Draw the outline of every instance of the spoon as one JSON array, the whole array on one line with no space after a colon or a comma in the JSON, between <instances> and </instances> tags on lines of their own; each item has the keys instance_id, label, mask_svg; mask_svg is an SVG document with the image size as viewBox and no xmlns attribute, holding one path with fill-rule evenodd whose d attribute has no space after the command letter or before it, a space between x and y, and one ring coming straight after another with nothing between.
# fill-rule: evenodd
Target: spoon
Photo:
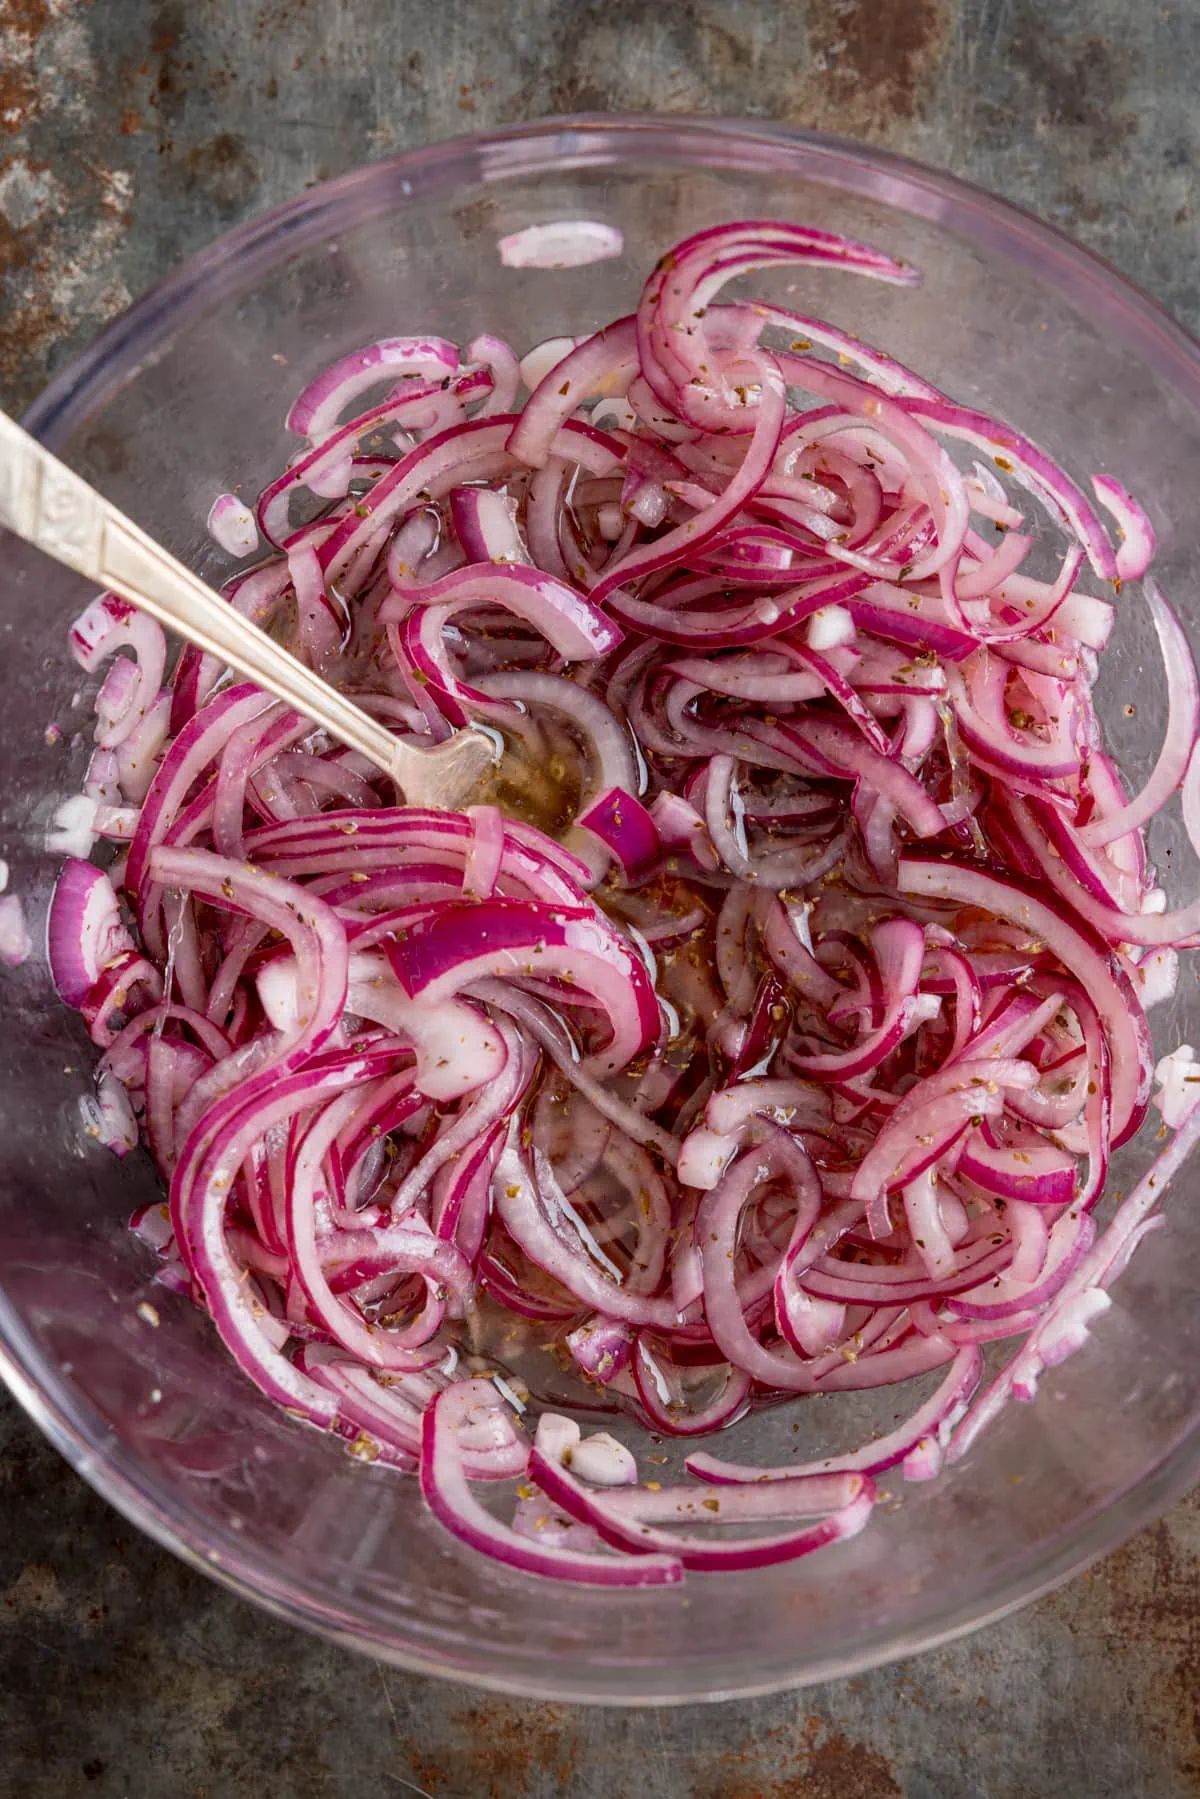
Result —
<instances>
[{"instance_id":1,"label":"spoon","mask_svg":"<svg viewBox=\"0 0 1200 1799\"><path fill-rule=\"evenodd\" d=\"M498 759L494 740L478 728L463 729L438 746L423 750L397 740L387 729L271 639L8 416L0 410L0 523L35 547L130 602L202 650L217 657L321 727L340 743L361 753L396 782L409 805L455 810Z\"/></svg>"}]
</instances>

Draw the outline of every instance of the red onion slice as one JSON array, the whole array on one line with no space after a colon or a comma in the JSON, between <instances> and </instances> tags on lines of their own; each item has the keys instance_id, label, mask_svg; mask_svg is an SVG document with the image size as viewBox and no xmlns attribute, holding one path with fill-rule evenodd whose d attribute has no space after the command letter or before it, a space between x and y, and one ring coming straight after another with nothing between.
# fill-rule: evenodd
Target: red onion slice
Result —
<instances>
[{"instance_id":1,"label":"red onion slice","mask_svg":"<svg viewBox=\"0 0 1200 1799\"><path fill-rule=\"evenodd\" d=\"M121 916L117 897L109 878L92 864L72 858L64 864L52 897L47 926L48 954L52 976L61 998L70 1006L80 1007L110 961L135 947Z\"/></svg>"},{"instance_id":2,"label":"red onion slice","mask_svg":"<svg viewBox=\"0 0 1200 1799\"><path fill-rule=\"evenodd\" d=\"M682 1567L698 1571L744 1570L787 1562L859 1533L869 1519L875 1498L874 1486L867 1476L853 1475L835 1493L843 1502L818 1524L768 1537L714 1543L689 1532L665 1532L618 1505L616 1497L592 1492L568 1470L564 1460L578 1436L578 1427L547 1413L540 1422L529 1464L530 1476L553 1503L570 1516L593 1527L608 1544L637 1556L677 1554ZM699 1490L697 1514L716 1523L722 1503L727 1505L734 1521L740 1521L738 1505L725 1496L706 1495ZM783 1516L789 1500L776 1510L759 1491L740 1496L747 1516ZM820 1507L835 1491L823 1481L791 1502L802 1510ZM672 1517L681 1515L680 1503L673 1494L669 1503ZM636 1495L642 1508L650 1496Z\"/></svg>"},{"instance_id":3,"label":"red onion slice","mask_svg":"<svg viewBox=\"0 0 1200 1799\"><path fill-rule=\"evenodd\" d=\"M1153 579L1144 581L1144 594L1156 629L1166 669L1168 694L1166 736L1153 772L1134 801L1081 827L1080 835L1084 843L1093 848L1112 843L1150 821L1182 783L1200 731L1200 685L1186 635Z\"/></svg>"},{"instance_id":4,"label":"red onion slice","mask_svg":"<svg viewBox=\"0 0 1200 1799\"><path fill-rule=\"evenodd\" d=\"M228 603L277 633L406 742L432 744L475 717L504 730L514 765L462 815L390 805L375 768L192 650L169 678L159 627L104 594L74 624L71 649L94 682L95 750L80 794L62 796L47 846L72 851L49 910L51 971L105 1055L82 1127L120 1155L142 1136L171 1194L134 1221L161 1283L197 1299L248 1378L289 1411L344 1438L353 1457L414 1471L448 1531L518 1569L609 1586L783 1562L862 1528L883 1468L925 1481L1087 1337L1197 1132L1191 1049L1158 1060L1163 1128L1179 1133L1106 1232L1095 1224L1111 1154L1142 1122L1154 1063L1144 1010L1175 993L1181 950L1200 940L1200 903L1168 911L1143 834L1178 788L1185 831L1200 851L1200 687L1185 632L1150 577L1145 594L1167 668L1168 717L1155 769L1131 798L1104 745L1095 694L1116 605L1078 588L1085 562L1114 588L1147 575L1156 544L1146 510L1109 475L1092 482L1118 548L1072 476L1006 423L969 409L838 325L719 292L751 269L790 262L908 284L914 272L863 244L769 219L718 225L679 244L649 276L636 315L527 353L483 329L461 348L440 338L390 337L344 357L304 389L288 420L308 441L250 506L222 494L209 526L230 554L270 553L227 585ZM696 1438L788 1396L888 1388L940 1368L938 1390L881 1441L810 1467L755 1470L694 1456L698 1485L639 1483L630 1450L546 1412L566 1390L581 1410L622 1411L663 1437ZM469 1485L521 1478L510 1528ZM28 950L22 909L0 898L0 958ZM981 1344L1025 1339L980 1400ZM734 1541L709 1528L813 1515L818 1522ZM481 1342L521 1351L481 1380ZM948 455L948 438L983 450L969 475ZM544 262L545 229L502 251ZM532 1453L513 1415L542 1412ZM106 872L83 859L105 838Z\"/></svg>"},{"instance_id":5,"label":"red onion slice","mask_svg":"<svg viewBox=\"0 0 1200 1799\"><path fill-rule=\"evenodd\" d=\"M610 787L602 791L577 817L578 827L589 832L612 853L628 880L635 881L651 871L660 859L661 848L654 820L638 799L624 788Z\"/></svg>"},{"instance_id":6,"label":"red onion slice","mask_svg":"<svg viewBox=\"0 0 1200 1799\"><path fill-rule=\"evenodd\" d=\"M509 268L559 269L572 268L619 257L624 247L623 235L618 228L591 220L572 220L530 225L499 239L498 247L502 263Z\"/></svg>"},{"instance_id":7,"label":"red onion slice","mask_svg":"<svg viewBox=\"0 0 1200 1799\"><path fill-rule=\"evenodd\" d=\"M1097 498L1114 519L1119 540L1116 556L1116 573L1121 581L1135 579L1144 575L1156 553L1156 536L1148 517L1136 500L1112 477L1098 474L1092 478L1092 486Z\"/></svg>"},{"instance_id":8,"label":"red onion slice","mask_svg":"<svg viewBox=\"0 0 1200 1799\"><path fill-rule=\"evenodd\" d=\"M444 339L395 338L381 340L341 358L310 383L294 402L284 423L288 430L314 438L331 429L351 401L378 382L417 376L440 381L458 368L458 349Z\"/></svg>"},{"instance_id":9,"label":"red onion slice","mask_svg":"<svg viewBox=\"0 0 1200 1799\"><path fill-rule=\"evenodd\" d=\"M925 1443L935 1448L939 1456L958 1421L964 1414L982 1374L983 1358L977 1346L969 1345L958 1352L938 1389L907 1421L892 1432L851 1454L791 1467L764 1468L727 1462L706 1453L692 1453L687 1459L688 1472L717 1485L762 1482L785 1482L838 1473L877 1475L905 1461Z\"/></svg>"},{"instance_id":10,"label":"red onion slice","mask_svg":"<svg viewBox=\"0 0 1200 1799\"><path fill-rule=\"evenodd\" d=\"M425 1412L422 1424L420 1472L422 1494L434 1517L447 1531L474 1549L517 1570L592 1585L614 1587L646 1587L677 1583L683 1576L682 1562L672 1554L631 1557L613 1557L583 1553L555 1545L541 1536L535 1539L519 1534L493 1517L471 1493L457 1440L472 1409L501 1404L486 1382L458 1383L441 1394Z\"/></svg>"},{"instance_id":11,"label":"red onion slice","mask_svg":"<svg viewBox=\"0 0 1200 1799\"><path fill-rule=\"evenodd\" d=\"M26 919L23 903L19 895L6 893L0 900L0 962L11 969L21 966L32 952L33 944Z\"/></svg>"},{"instance_id":12,"label":"red onion slice","mask_svg":"<svg viewBox=\"0 0 1200 1799\"><path fill-rule=\"evenodd\" d=\"M258 531L254 515L241 499L231 493L221 493L214 501L207 518L207 529L217 543L231 555L239 558L251 555L258 546Z\"/></svg>"}]
</instances>

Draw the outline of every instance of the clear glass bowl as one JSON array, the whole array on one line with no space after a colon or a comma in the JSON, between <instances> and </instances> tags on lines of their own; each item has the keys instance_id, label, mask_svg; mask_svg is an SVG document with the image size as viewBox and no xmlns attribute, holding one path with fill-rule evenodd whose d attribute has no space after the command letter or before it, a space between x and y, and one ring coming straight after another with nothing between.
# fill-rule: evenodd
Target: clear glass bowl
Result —
<instances>
[{"instance_id":1,"label":"clear glass bowl","mask_svg":"<svg viewBox=\"0 0 1200 1799\"><path fill-rule=\"evenodd\" d=\"M506 1571L456 1545L425 1515L414 1481L349 1460L342 1446L274 1412L238 1372L192 1305L152 1284L150 1257L124 1226L154 1182L141 1154L120 1165L80 1132L78 1105L94 1055L37 957L4 981L7 1023L0 1037L0 1359L10 1388L75 1467L129 1519L188 1560L286 1618L405 1666L520 1693L632 1703L748 1694L850 1672L949 1638L1026 1601L1113 1547L1167 1506L1200 1472L1200 1317L1191 1276L1200 1238L1189 1173L1169 1199L1170 1227L1146 1241L1085 1351L1046 1377L1036 1406L1011 1408L964 1463L928 1487L899 1483L859 1539L793 1565L646 1593L562 1588ZM292 447L281 427L289 396L334 356L383 333L427 329L463 340L487 328L525 348L548 334L586 331L633 306L641 276L676 238L721 219L785 216L848 232L919 265L925 283L911 293L836 274L773 270L748 285L832 318L899 355L964 402L1006 414L1080 474L1106 468L1153 501L1164 585L1186 609L1200 563L1195 481L1200 462L1200 350L1157 306L1097 260L1038 222L957 182L873 150L753 124L642 118L560 120L437 146L351 174L224 238L140 301L38 400L29 426L198 569L219 567L203 521L220 488L256 489ZM66 624L88 597L80 582L7 542L0 613L6 662L0 851L38 921L55 876L41 839L54 799L79 788L90 714L66 648ZM1106 690L1115 744L1136 775L1149 769L1161 727L1161 679L1135 596L1129 596ZM908 1394L805 1404L744 1425L722 1446L751 1458L797 1442L821 1452L897 1417ZM496 240L528 224L581 217L620 227L625 254L586 268L533 274L501 267ZM1161 1042L1200 1036L1200 990L1188 970L1175 1003L1154 1018ZM1124 1183L1148 1150L1140 1146L1113 1178Z\"/></svg>"}]
</instances>

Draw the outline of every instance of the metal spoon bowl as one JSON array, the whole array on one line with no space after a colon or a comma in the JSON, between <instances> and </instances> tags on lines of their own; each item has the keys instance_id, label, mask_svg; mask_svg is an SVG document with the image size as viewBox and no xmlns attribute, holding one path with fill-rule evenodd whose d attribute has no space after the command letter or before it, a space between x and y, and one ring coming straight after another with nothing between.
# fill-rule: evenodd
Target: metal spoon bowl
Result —
<instances>
[{"instance_id":1,"label":"metal spoon bowl","mask_svg":"<svg viewBox=\"0 0 1200 1799\"><path fill-rule=\"evenodd\" d=\"M0 411L0 524L48 555L118 594L200 649L214 655L318 725L339 742L361 753L393 779L409 804L447 810L460 808L500 757L495 736L471 726L429 750L404 743L251 622L8 416Z\"/></svg>"}]
</instances>

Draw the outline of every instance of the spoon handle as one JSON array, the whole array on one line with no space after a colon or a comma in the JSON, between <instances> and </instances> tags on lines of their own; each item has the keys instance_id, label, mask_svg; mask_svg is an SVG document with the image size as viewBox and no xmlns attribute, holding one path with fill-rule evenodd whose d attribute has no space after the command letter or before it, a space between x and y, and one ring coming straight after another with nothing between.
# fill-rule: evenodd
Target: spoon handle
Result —
<instances>
[{"instance_id":1,"label":"spoon handle","mask_svg":"<svg viewBox=\"0 0 1200 1799\"><path fill-rule=\"evenodd\" d=\"M422 750L403 744L352 701L283 649L9 417L0 411L0 523L54 559L123 597L199 648L214 655L330 732L339 742L358 751L398 782L410 803L453 806L470 790L494 758L493 747L481 732L464 732L436 749Z\"/></svg>"}]
</instances>

